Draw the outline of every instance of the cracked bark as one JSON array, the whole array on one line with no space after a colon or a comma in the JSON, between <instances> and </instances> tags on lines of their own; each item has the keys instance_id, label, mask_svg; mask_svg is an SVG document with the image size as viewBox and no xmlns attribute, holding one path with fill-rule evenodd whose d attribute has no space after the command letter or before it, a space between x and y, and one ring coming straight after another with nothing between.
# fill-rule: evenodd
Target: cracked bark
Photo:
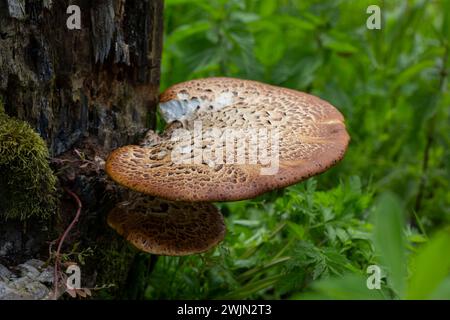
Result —
<instances>
[{"instance_id":1,"label":"cracked bark","mask_svg":"<svg viewBox=\"0 0 450 320\"><path fill-rule=\"evenodd\" d=\"M120 197L120 192L116 192L100 168L94 164L83 166L83 162L73 150L78 149L92 162L105 157L113 148L138 140L146 130L154 125L159 84L162 41L163 0L97 0L93 1L7 0L0 0L0 94L3 98L7 114L29 122L46 141L61 178L61 183L79 195L84 207L82 217L65 247L67 251L78 241L82 248L94 248L94 256L87 259L85 269L86 285L103 285L97 281L107 278L99 260L105 251L113 250L121 255L133 257L134 251L106 227L105 214ZM74 213L74 207L69 198L63 194L60 217L49 223L21 223L12 221L0 223L0 262L7 265L18 264L29 258L39 257L45 260L48 256L48 241L54 239L68 223ZM70 30L66 29L67 7L71 4L80 5L82 17L82 30ZM118 272L116 289L113 294L117 296L123 279L127 278L129 265Z\"/></svg>"}]
</instances>

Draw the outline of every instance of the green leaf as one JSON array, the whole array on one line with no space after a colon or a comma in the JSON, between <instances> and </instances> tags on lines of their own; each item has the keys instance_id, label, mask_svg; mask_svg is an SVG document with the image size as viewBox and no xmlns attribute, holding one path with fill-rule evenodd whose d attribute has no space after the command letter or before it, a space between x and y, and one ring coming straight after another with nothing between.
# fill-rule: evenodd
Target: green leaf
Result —
<instances>
[{"instance_id":1,"label":"green leaf","mask_svg":"<svg viewBox=\"0 0 450 320\"><path fill-rule=\"evenodd\" d=\"M427 241L427 238L424 236L420 234L414 234L408 237L408 241L414 243L423 243Z\"/></svg>"},{"instance_id":2,"label":"green leaf","mask_svg":"<svg viewBox=\"0 0 450 320\"><path fill-rule=\"evenodd\" d=\"M302 226L289 221L288 220L287 225L289 229L298 239L303 240L305 237L305 228Z\"/></svg>"},{"instance_id":3,"label":"green leaf","mask_svg":"<svg viewBox=\"0 0 450 320\"><path fill-rule=\"evenodd\" d=\"M407 266L405 253L406 243L403 231L404 220L402 208L397 197L390 193L383 193L378 200L374 212L374 231L375 243L378 254L380 255L381 263L386 267L388 274L387 280L392 289L402 298L405 289L407 272Z\"/></svg>"},{"instance_id":4,"label":"green leaf","mask_svg":"<svg viewBox=\"0 0 450 320\"><path fill-rule=\"evenodd\" d=\"M260 3L260 7L259 11L261 15L265 17L273 15L277 8L277 2L273 0L261 0Z\"/></svg>"},{"instance_id":5,"label":"green leaf","mask_svg":"<svg viewBox=\"0 0 450 320\"><path fill-rule=\"evenodd\" d=\"M336 234L339 239L342 243L345 243L348 239L349 241L349 237L347 233L344 229L340 228L336 228Z\"/></svg>"},{"instance_id":6,"label":"green leaf","mask_svg":"<svg viewBox=\"0 0 450 320\"><path fill-rule=\"evenodd\" d=\"M437 233L428 243L424 245L414 257L411 265L412 275L409 282L407 294L408 299L428 299L450 273L450 256L449 252L450 248L450 227L444 230Z\"/></svg>"},{"instance_id":7,"label":"green leaf","mask_svg":"<svg viewBox=\"0 0 450 320\"><path fill-rule=\"evenodd\" d=\"M312 285L315 292L307 294L298 294L293 298L300 299L335 299L340 300L344 299L359 300L380 300L385 298L381 290L369 290L366 283L366 277L349 274L339 278L331 278L316 282Z\"/></svg>"},{"instance_id":8,"label":"green leaf","mask_svg":"<svg viewBox=\"0 0 450 320\"><path fill-rule=\"evenodd\" d=\"M256 57L263 65L268 66L273 66L282 58L286 48L284 42L279 40L283 37L281 30L277 29L273 29L260 34L257 41L254 51Z\"/></svg>"},{"instance_id":9,"label":"green leaf","mask_svg":"<svg viewBox=\"0 0 450 320\"><path fill-rule=\"evenodd\" d=\"M450 277L448 278L446 278L433 293L430 297L430 299L435 300L450 300Z\"/></svg>"},{"instance_id":10,"label":"green leaf","mask_svg":"<svg viewBox=\"0 0 450 320\"><path fill-rule=\"evenodd\" d=\"M252 295L257 293L260 291L267 290L274 286L283 276L282 274L272 276L256 281L251 282L241 287L237 290L229 293L221 299L244 299L248 298Z\"/></svg>"},{"instance_id":11,"label":"green leaf","mask_svg":"<svg viewBox=\"0 0 450 320\"><path fill-rule=\"evenodd\" d=\"M260 19L259 15L253 13L239 12L234 12L230 14L230 18L233 20L236 20L243 23L251 23Z\"/></svg>"},{"instance_id":12,"label":"green leaf","mask_svg":"<svg viewBox=\"0 0 450 320\"><path fill-rule=\"evenodd\" d=\"M195 0L165 0L165 6L177 5L184 4L194 3L197 1ZM200 0L196 0L198 1Z\"/></svg>"},{"instance_id":13,"label":"green leaf","mask_svg":"<svg viewBox=\"0 0 450 320\"><path fill-rule=\"evenodd\" d=\"M336 35L325 35L323 38L323 43L324 47L336 52L336 53L344 55L349 55L354 54L358 52L358 48L350 42L352 41L338 34Z\"/></svg>"},{"instance_id":14,"label":"green leaf","mask_svg":"<svg viewBox=\"0 0 450 320\"><path fill-rule=\"evenodd\" d=\"M185 39L194 35L194 34L208 31L211 27L210 22L206 21L198 21L188 25L183 25L179 27L179 28L175 30L167 37L165 45L168 47Z\"/></svg>"},{"instance_id":15,"label":"green leaf","mask_svg":"<svg viewBox=\"0 0 450 320\"><path fill-rule=\"evenodd\" d=\"M296 31L312 31L314 30L316 26L312 23L302 18L298 18L290 16L290 15L283 14L280 14L272 16L269 18L275 23L279 25L282 25L288 28L292 29Z\"/></svg>"},{"instance_id":16,"label":"green leaf","mask_svg":"<svg viewBox=\"0 0 450 320\"><path fill-rule=\"evenodd\" d=\"M435 62L432 60L426 60L410 66L404 70L399 74L394 82L391 87L391 92L393 92L401 86L409 81L415 81L418 74L425 69L427 69L435 66Z\"/></svg>"},{"instance_id":17,"label":"green leaf","mask_svg":"<svg viewBox=\"0 0 450 320\"><path fill-rule=\"evenodd\" d=\"M261 225L261 221L255 220L250 220L238 219L233 221L234 224L249 227L257 227Z\"/></svg>"}]
</instances>

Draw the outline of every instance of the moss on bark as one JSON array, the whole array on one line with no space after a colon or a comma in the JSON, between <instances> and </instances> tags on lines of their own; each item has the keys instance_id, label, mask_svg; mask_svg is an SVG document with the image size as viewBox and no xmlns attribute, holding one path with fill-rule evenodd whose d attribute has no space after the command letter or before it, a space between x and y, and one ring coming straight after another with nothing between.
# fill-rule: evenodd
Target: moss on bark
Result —
<instances>
[{"instance_id":1,"label":"moss on bark","mask_svg":"<svg viewBox=\"0 0 450 320\"><path fill-rule=\"evenodd\" d=\"M58 200L56 194L56 186L57 180L50 167L48 162L49 152L45 142L27 123L10 117L5 114L1 100L0 101L0 217L8 219L16 219L25 220L31 217L46 219L56 212Z\"/></svg>"}]
</instances>

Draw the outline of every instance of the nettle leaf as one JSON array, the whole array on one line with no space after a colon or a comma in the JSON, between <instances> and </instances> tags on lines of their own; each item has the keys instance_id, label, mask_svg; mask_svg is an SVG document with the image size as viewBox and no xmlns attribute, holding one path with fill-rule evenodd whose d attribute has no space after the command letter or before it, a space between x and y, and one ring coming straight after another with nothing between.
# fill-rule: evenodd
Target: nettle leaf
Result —
<instances>
[{"instance_id":1,"label":"nettle leaf","mask_svg":"<svg viewBox=\"0 0 450 320\"><path fill-rule=\"evenodd\" d=\"M323 45L324 47L336 52L337 53L343 55L350 55L355 54L360 50L348 39L338 39L329 35L325 35L324 37L323 35Z\"/></svg>"},{"instance_id":2,"label":"nettle leaf","mask_svg":"<svg viewBox=\"0 0 450 320\"><path fill-rule=\"evenodd\" d=\"M391 91L394 92L401 86L408 82L413 80L416 81L418 76L424 70L435 67L436 63L435 61L431 60L427 60L412 64L411 65L401 72L399 73L394 82L390 87Z\"/></svg>"},{"instance_id":3,"label":"nettle leaf","mask_svg":"<svg viewBox=\"0 0 450 320\"><path fill-rule=\"evenodd\" d=\"M272 16L275 12L277 8L277 2L272 0L261 0L260 2L259 13L262 14L260 15L265 17L269 16Z\"/></svg>"},{"instance_id":4,"label":"nettle leaf","mask_svg":"<svg viewBox=\"0 0 450 320\"><path fill-rule=\"evenodd\" d=\"M172 45L180 42L198 33L203 33L211 29L211 22L203 20L205 21L198 21L191 24L183 25L178 28L179 29L174 30L171 34L167 36L165 41L165 45L168 49Z\"/></svg>"},{"instance_id":5,"label":"nettle leaf","mask_svg":"<svg viewBox=\"0 0 450 320\"><path fill-rule=\"evenodd\" d=\"M296 32L305 31L311 32L312 31L316 28L316 24L307 20L308 19L295 17L285 14L279 14L271 17L269 19L278 25L286 26L285 27L290 29L291 30Z\"/></svg>"},{"instance_id":6,"label":"nettle leaf","mask_svg":"<svg viewBox=\"0 0 450 320\"><path fill-rule=\"evenodd\" d=\"M305 90L314 80L316 71L319 69L323 62L321 55L310 56L308 52L300 53L296 50L294 55L290 54L293 50L286 49L288 50L283 60L283 63L280 63L274 71L273 69L273 78L276 83L283 86L294 87L298 88L300 90Z\"/></svg>"},{"instance_id":7,"label":"nettle leaf","mask_svg":"<svg viewBox=\"0 0 450 320\"><path fill-rule=\"evenodd\" d=\"M432 295L446 279L450 274L450 256L449 252L450 244L450 227L439 232L426 244L422 247L412 259L411 268L411 277L408 284L408 288L406 297L409 299L429 299Z\"/></svg>"},{"instance_id":8,"label":"nettle leaf","mask_svg":"<svg viewBox=\"0 0 450 320\"><path fill-rule=\"evenodd\" d=\"M264 65L269 67L274 65L281 60L284 54L286 47L285 43L280 40L284 37L282 31L278 28L272 28L260 33L257 37L256 43L254 51L255 57Z\"/></svg>"},{"instance_id":9,"label":"nettle leaf","mask_svg":"<svg viewBox=\"0 0 450 320\"><path fill-rule=\"evenodd\" d=\"M254 13L242 12L232 12L230 16L231 19L234 20L244 23L249 23L260 20L260 16Z\"/></svg>"},{"instance_id":10,"label":"nettle leaf","mask_svg":"<svg viewBox=\"0 0 450 320\"><path fill-rule=\"evenodd\" d=\"M209 0L165 0L164 3L166 7L185 5L187 5L196 9L201 9L212 15L213 17L217 17L218 13L218 11L216 7L211 5ZM176 10L180 8L175 9Z\"/></svg>"}]
</instances>

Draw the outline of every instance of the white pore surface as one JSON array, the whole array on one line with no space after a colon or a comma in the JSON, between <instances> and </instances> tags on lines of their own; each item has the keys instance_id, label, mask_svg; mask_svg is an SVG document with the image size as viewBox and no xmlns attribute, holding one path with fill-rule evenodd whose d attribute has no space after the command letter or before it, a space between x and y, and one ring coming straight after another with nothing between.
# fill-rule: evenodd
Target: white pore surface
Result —
<instances>
[{"instance_id":1,"label":"white pore surface","mask_svg":"<svg viewBox=\"0 0 450 320\"><path fill-rule=\"evenodd\" d=\"M214 112L232 104L233 102L233 97L232 93L226 92L219 95L212 101L201 100L197 98L193 99L189 99L188 95L184 94L178 94L178 98L164 103L160 103L159 108L161 115L168 124L177 121L183 122L186 120L192 119L195 113L202 112Z\"/></svg>"}]
</instances>

